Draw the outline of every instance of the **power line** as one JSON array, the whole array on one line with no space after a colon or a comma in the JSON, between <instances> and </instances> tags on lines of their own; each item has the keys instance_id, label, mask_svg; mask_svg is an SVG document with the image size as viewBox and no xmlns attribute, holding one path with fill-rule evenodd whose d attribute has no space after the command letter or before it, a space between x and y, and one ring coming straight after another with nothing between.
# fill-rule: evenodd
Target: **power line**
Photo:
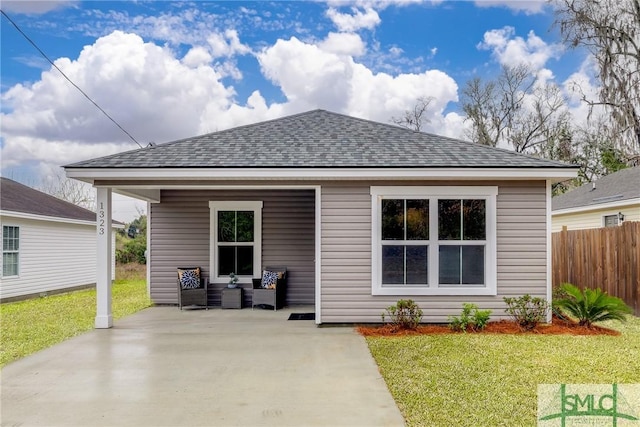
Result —
<instances>
[{"instance_id":1,"label":"power line","mask_svg":"<svg viewBox=\"0 0 640 427\"><path fill-rule=\"evenodd\" d=\"M141 148L144 147L113 118L90 97L77 85L42 51L33 40L28 37L20 28L4 11L0 9L0 12L17 30L45 59L56 69L58 70L63 77L81 93L112 122L134 142Z\"/></svg>"}]
</instances>

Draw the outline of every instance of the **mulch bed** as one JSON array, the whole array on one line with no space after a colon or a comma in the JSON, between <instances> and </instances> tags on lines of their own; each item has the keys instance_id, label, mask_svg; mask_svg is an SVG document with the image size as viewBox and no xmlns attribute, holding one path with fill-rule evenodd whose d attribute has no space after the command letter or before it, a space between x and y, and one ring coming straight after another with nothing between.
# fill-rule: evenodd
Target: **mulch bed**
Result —
<instances>
[{"instance_id":1,"label":"mulch bed","mask_svg":"<svg viewBox=\"0 0 640 427\"><path fill-rule=\"evenodd\" d=\"M581 326L576 322L554 318L551 324L541 324L532 330L528 331L522 330L519 325L512 321L502 320L495 322L489 322L486 328L479 332L469 331L466 333L479 334L534 334L557 335L603 335L618 336L621 332L614 330L594 325L590 327ZM398 329L392 325L388 324L380 326L361 326L357 327L357 331L364 336L396 336L419 335L454 334L464 333L452 331L447 325L421 325L416 330Z\"/></svg>"}]
</instances>

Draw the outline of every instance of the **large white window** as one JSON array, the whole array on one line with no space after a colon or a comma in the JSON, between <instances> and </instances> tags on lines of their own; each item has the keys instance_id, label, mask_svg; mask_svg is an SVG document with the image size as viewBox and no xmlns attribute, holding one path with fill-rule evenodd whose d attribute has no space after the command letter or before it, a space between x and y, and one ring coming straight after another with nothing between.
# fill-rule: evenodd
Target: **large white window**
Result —
<instances>
[{"instance_id":1,"label":"large white window","mask_svg":"<svg viewBox=\"0 0 640 427\"><path fill-rule=\"evenodd\" d=\"M19 276L19 227L15 226L3 226L2 242L3 250L2 277Z\"/></svg>"},{"instance_id":2,"label":"large white window","mask_svg":"<svg viewBox=\"0 0 640 427\"><path fill-rule=\"evenodd\" d=\"M372 294L377 295L496 295L496 207L497 187L479 186L437 187L371 187L372 203Z\"/></svg>"},{"instance_id":3,"label":"large white window","mask_svg":"<svg viewBox=\"0 0 640 427\"><path fill-rule=\"evenodd\" d=\"M262 201L210 201L211 255L212 282L228 282L230 272L234 273L248 282L251 278L260 277L261 254L262 216Z\"/></svg>"}]
</instances>

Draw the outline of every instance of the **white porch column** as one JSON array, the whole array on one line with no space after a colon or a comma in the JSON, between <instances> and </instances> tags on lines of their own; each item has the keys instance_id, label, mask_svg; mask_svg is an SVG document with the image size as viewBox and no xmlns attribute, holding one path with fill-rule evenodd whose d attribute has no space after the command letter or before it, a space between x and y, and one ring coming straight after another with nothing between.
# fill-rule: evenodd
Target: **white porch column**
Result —
<instances>
[{"instance_id":1,"label":"white porch column","mask_svg":"<svg viewBox=\"0 0 640 427\"><path fill-rule=\"evenodd\" d=\"M111 291L112 283L112 272L111 268L112 262L112 190L109 188L97 188L97 275L96 279L97 309L95 321L95 328L109 328L113 326L112 309L112 295Z\"/></svg>"}]
</instances>

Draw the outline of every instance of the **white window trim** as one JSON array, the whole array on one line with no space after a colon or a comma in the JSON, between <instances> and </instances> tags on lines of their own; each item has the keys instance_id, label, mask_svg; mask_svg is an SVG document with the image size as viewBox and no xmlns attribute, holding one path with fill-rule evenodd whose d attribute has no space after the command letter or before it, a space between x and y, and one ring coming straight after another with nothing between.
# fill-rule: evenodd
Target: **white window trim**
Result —
<instances>
[{"instance_id":1,"label":"white window trim","mask_svg":"<svg viewBox=\"0 0 640 427\"><path fill-rule=\"evenodd\" d=\"M17 228L19 233L18 240L18 251L4 251L4 237L2 237L2 241L3 249L2 251L3 257L2 261L0 265L1 270L0 271L0 277L5 278L16 278L20 277L21 260L20 249L20 231L21 227L19 225L7 224L2 224L2 231L4 236L4 227L8 227ZM9 275L5 276L4 273L4 253L17 253L18 260L17 265L17 274L13 275Z\"/></svg>"},{"instance_id":2,"label":"white window trim","mask_svg":"<svg viewBox=\"0 0 640 427\"><path fill-rule=\"evenodd\" d=\"M210 257L211 275L210 282L215 283L227 283L230 278L226 275L221 276L218 274L217 255L217 222L218 211L254 211L254 217L253 267L254 276L238 276L241 282L249 282L254 278L259 278L261 274L262 218L263 201L209 201L210 215Z\"/></svg>"},{"instance_id":3,"label":"white window trim","mask_svg":"<svg viewBox=\"0 0 640 427\"><path fill-rule=\"evenodd\" d=\"M371 186L370 186L372 222L372 295L395 295L399 296L408 295L497 295L497 202L498 186ZM433 226L437 213L437 205L436 200L445 198L476 199L486 199L486 232L485 255L485 286L464 286L456 285L438 286L438 256L437 251L438 243L437 234L433 234ZM429 262L428 277L430 286L382 286L381 281L382 276L381 253L381 199L394 198L405 198L430 199L430 236L428 256Z\"/></svg>"}]
</instances>

